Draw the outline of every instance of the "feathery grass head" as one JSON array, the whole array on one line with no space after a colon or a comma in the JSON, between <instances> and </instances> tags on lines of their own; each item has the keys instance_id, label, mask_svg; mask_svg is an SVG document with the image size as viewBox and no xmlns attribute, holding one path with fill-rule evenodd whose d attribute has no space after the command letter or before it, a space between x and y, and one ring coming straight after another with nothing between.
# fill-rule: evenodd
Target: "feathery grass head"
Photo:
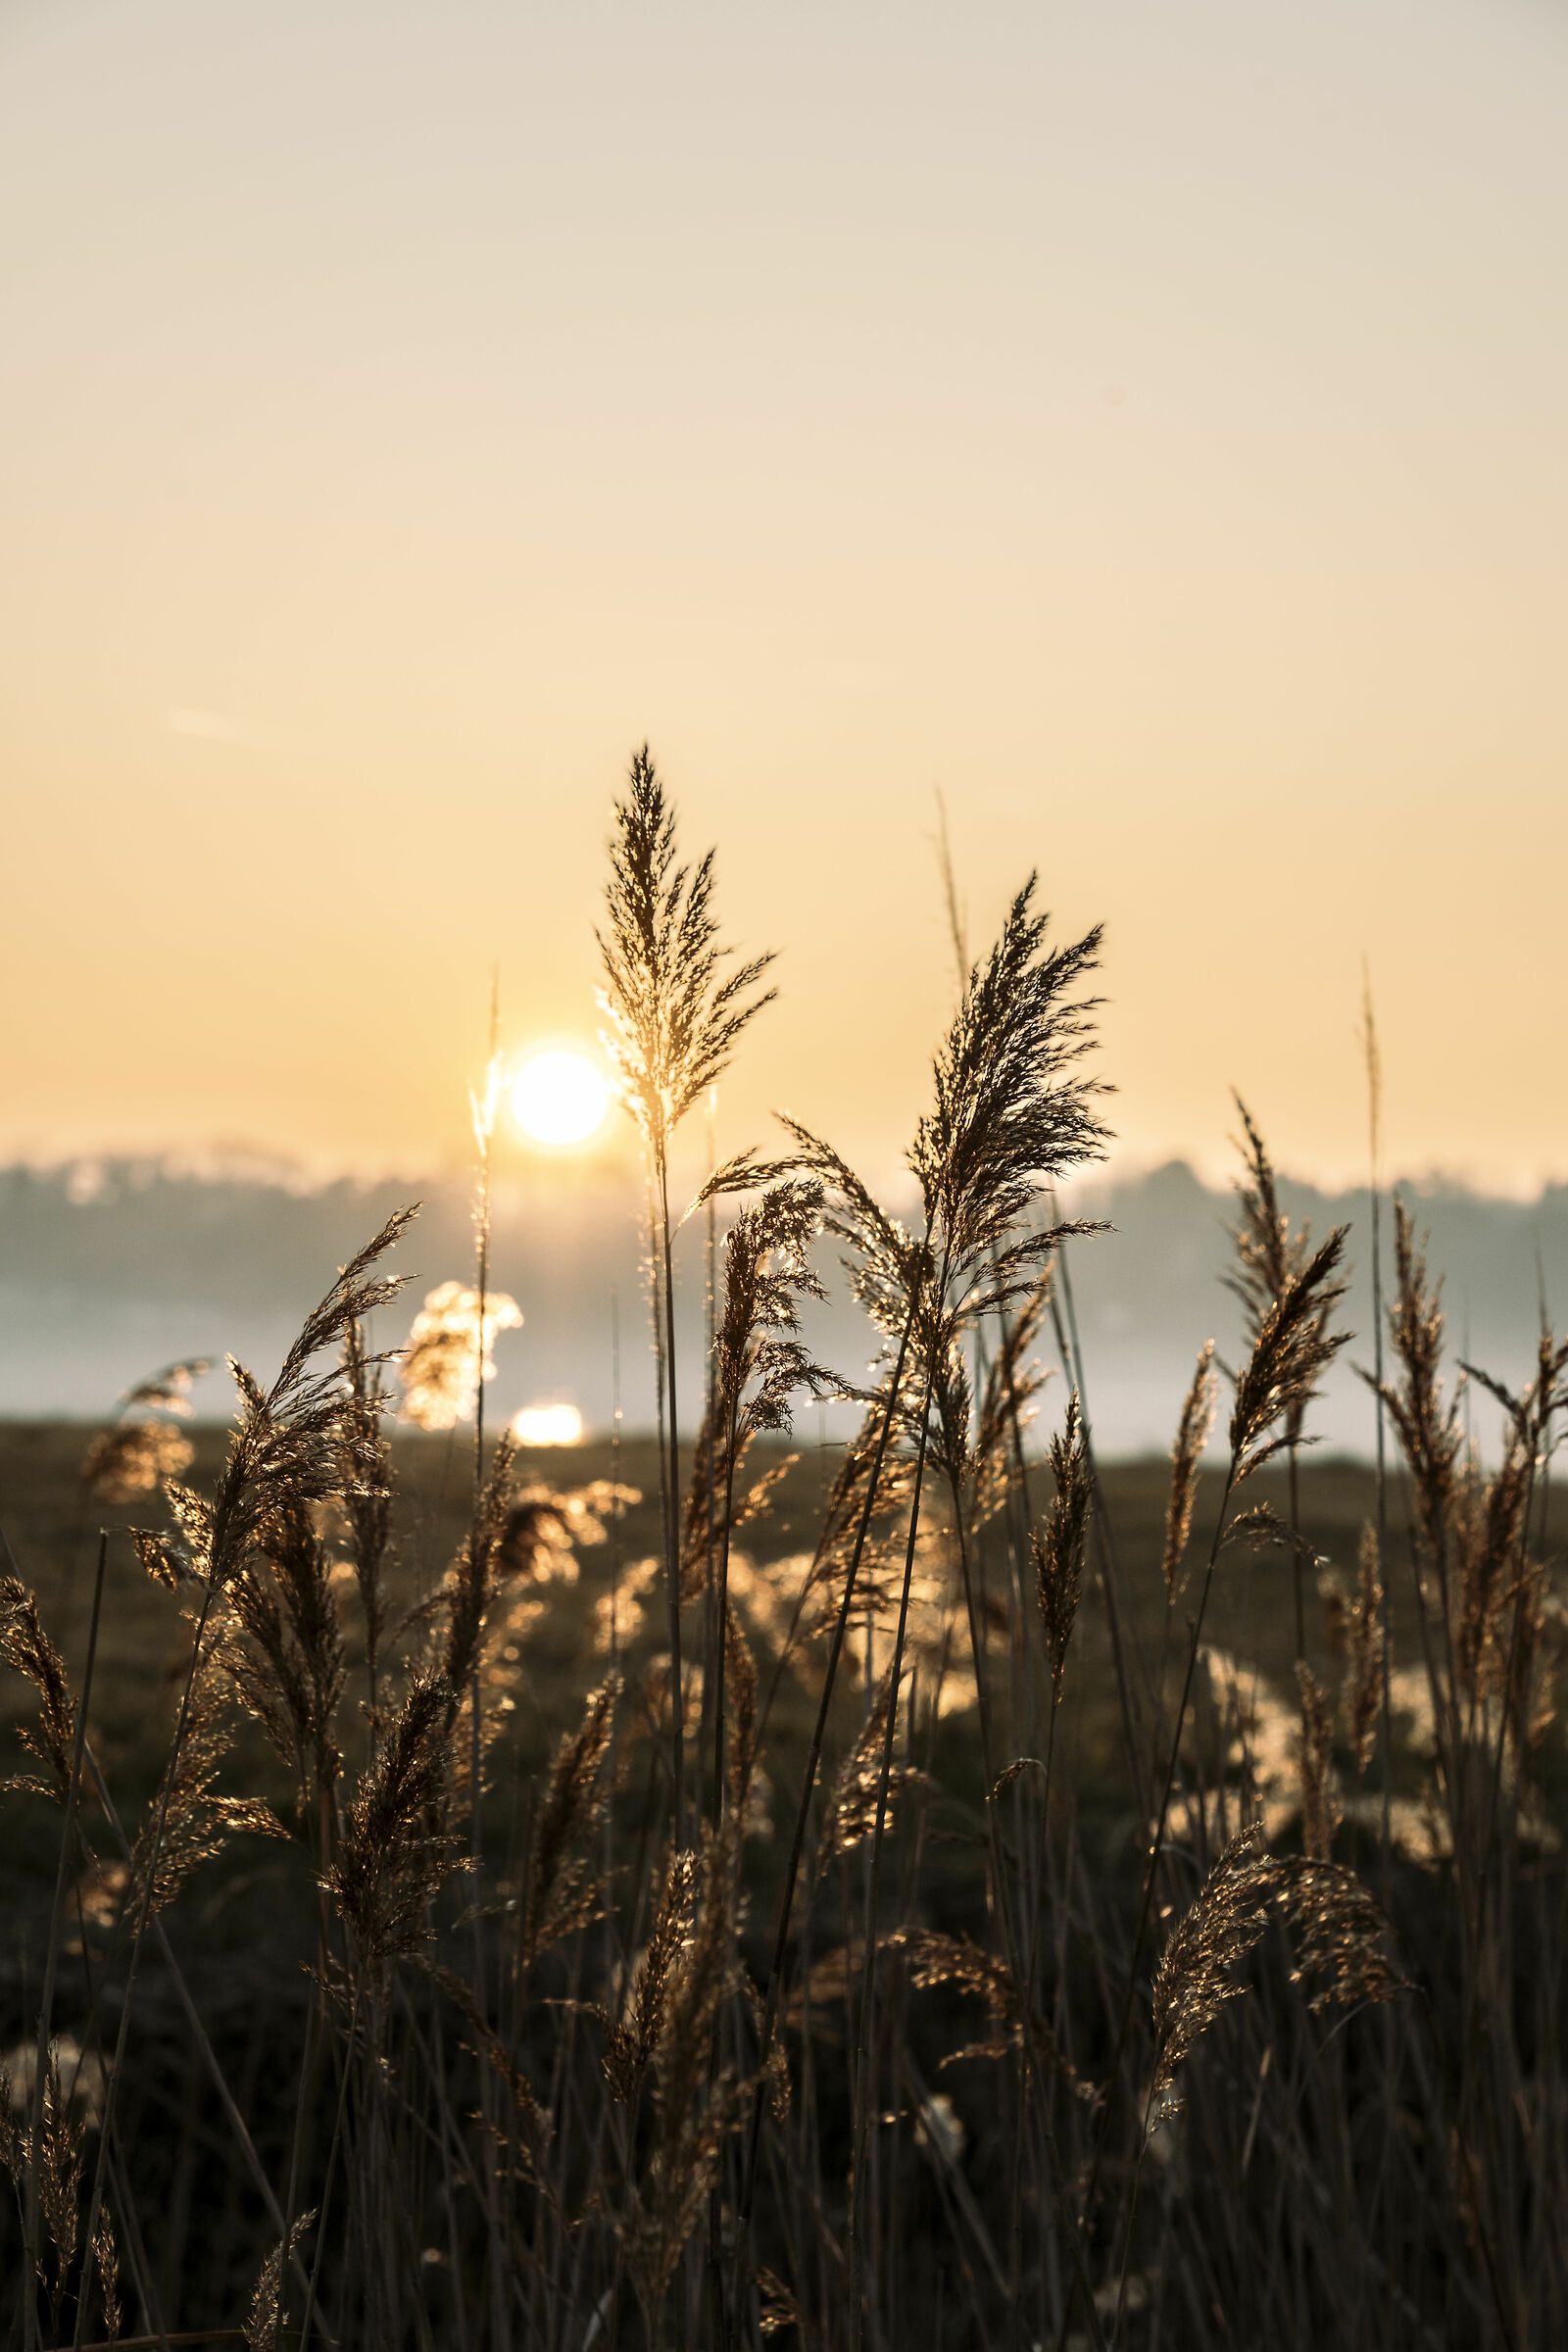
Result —
<instances>
[{"instance_id":1,"label":"feathery grass head","mask_svg":"<svg viewBox=\"0 0 1568 2352\"><path fill-rule=\"evenodd\" d=\"M241 1631L221 1654L235 1686L284 1762L295 1771L302 1813L335 1786L342 1760L335 1737L335 1717L345 1679L345 1655L328 1553L311 1510L285 1494L264 1528L260 1544L229 1581L228 1596Z\"/></svg>"},{"instance_id":2,"label":"feathery grass head","mask_svg":"<svg viewBox=\"0 0 1568 2352\"><path fill-rule=\"evenodd\" d=\"M1098 961L1102 931L1098 925L1070 948L1046 950L1048 916L1033 911L1033 875L1014 899L997 944L970 975L961 1004L934 1063L933 1107L918 1123L907 1161L920 1184L926 1215L953 1271L976 1269L982 1260L996 1258L1006 1296L1014 1296L1023 1268L1048 1253L1049 1244L1035 1236L1033 1251L1010 1237L1042 1190L1102 1155L1108 1133L1092 1106L1103 1084L1077 1074L1075 1066L1091 1047L1098 1000L1074 993Z\"/></svg>"},{"instance_id":3,"label":"feathery grass head","mask_svg":"<svg viewBox=\"0 0 1568 2352\"><path fill-rule=\"evenodd\" d=\"M1348 1230L1340 1226L1287 1283L1261 1316L1248 1359L1238 1379L1229 1434L1236 1485L1248 1478L1288 1446L1298 1442L1302 1414L1327 1367L1349 1335L1328 1333L1330 1311L1344 1296L1345 1286L1338 1278Z\"/></svg>"},{"instance_id":4,"label":"feathery grass head","mask_svg":"<svg viewBox=\"0 0 1568 2352\"><path fill-rule=\"evenodd\" d=\"M1239 1272L1224 1279L1246 1309L1248 1346L1254 1351L1272 1312L1311 1265L1310 1229L1305 1221L1295 1234L1279 1204L1275 1172L1263 1139L1239 1093L1234 1097L1245 1130L1244 1174L1236 1183L1240 1215L1233 1233ZM1283 1408L1285 1445L1293 1446L1299 1444L1305 1412L1316 1384L1310 1380L1294 1394ZM1315 1338L1324 1343L1330 1314L1341 1293L1323 1292L1318 1298Z\"/></svg>"},{"instance_id":5,"label":"feathery grass head","mask_svg":"<svg viewBox=\"0 0 1568 2352\"><path fill-rule=\"evenodd\" d=\"M1303 1849L1311 1860L1326 1862L1330 1858L1334 1837L1342 1819L1332 1763L1332 1733L1327 1700L1304 1659L1296 1660L1296 1671L1301 1706L1301 1723L1298 1740L1298 1762L1300 1793Z\"/></svg>"},{"instance_id":6,"label":"feathery grass head","mask_svg":"<svg viewBox=\"0 0 1568 2352\"><path fill-rule=\"evenodd\" d=\"M323 1875L323 1884L336 1897L363 1971L398 1955L416 1952L429 1937L428 1908L459 1858L459 1841L448 1827L452 1713L448 1686L438 1671L416 1670L402 1701L383 1728L382 1737L348 1808L335 1861Z\"/></svg>"},{"instance_id":7,"label":"feathery grass head","mask_svg":"<svg viewBox=\"0 0 1568 2352\"><path fill-rule=\"evenodd\" d=\"M715 1341L715 1390L719 1420L748 1434L790 1429L790 1397L804 1387L813 1395L831 1394L836 1386L799 1344L800 1300L824 1298L824 1288L809 1263L809 1251L821 1228L824 1190L816 1177L794 1175L774 1181L739 1212L724 1244L724 1301Z\"/></svg>"},{"instance_id":8,"label":"feathery grass head","mask_svg":"<svg viewBox=\"0 0 1568 2352\"><path fill-rule=\"evenodd\" d=\"M1043 1526L1032 1535L1037 1577L1037 1594L1052 1674L1054 1703L1060 1702L1066 1656L1080 1596L1094 1482L1076 1394L1069 1400L1064 1431L1053 1435L1050 1457L1054 1489L1051 1507Z\"/></svg>"},{"instance_id":9,"label":"feathery grass head","mask_svg":"<svg viewBox=\"0 0 1568 2352\"><path fill-rule=\"evenodd\" d=\"M481 1381L495 1378L494 1344L499 1332L521 1327L523 1317L515 1300L508 1293L486 1289L481 1316L479 1292L455 1280L432 1289L415 1319L402 1356L403 1415L422 1431L442 1431L474 1419Z\"/></svg>"},{"instance_id":10,"label":"feathery grass head","mask_svg":"<svg viewBox=\"0 0 1568 2352\"><path fill-rule=\"evenodd\" d=\"M1459 1676L1471 1697L1479 1699L1499 1686L1503 1673L1499 1634L1532 1490L1532 1461L1526 1438L1515 1423L1509 1428L1498 1467L1475 1500L1477 1508L1456 1512L1455 1527L1459 1591L1459 1607L1455 1648Z\"/></svg>"},{"instance_id":11,"label":"feathery grass head","mask_svg":"<svg viewBox=\"0 0 1568 2352\"><path fill-rule=\"evenodd\" d=\"M1076 993L1098 959L1099 928L1064 950L1046 949L1047 916L1032 911L1033 876L1013 902L996 947L971 972L962 1002L934 1062L933 1108L920 1119L907 1158L921 1188L925 1230L917 1240L884 1212L838 1152L793 1119L785 1118L800 1163L821 1182L829 1203L823 1226L850 1246L856 1296L890 1340L913 1317L914 1362L930 1368L937 1401L936 1457L956 1479L969 1468L972 1398L958 1345L962 1332L988 1314L1004 1313L1039 1285L1041 1267L1065 1236L1102 1230L1076 1221L1033 1228L1025 1222L1044 1190L1102 1153L1108 1133L1093 1106L1103 1086L1075 1068L1092 1044L1097 1000Z\"/></svg>"},{"instance_id":12,"label":"feathery grass head","mask_svg":"<svg viewBox=\"0 0 1568 2352\"><path fill-rule=\"evenodd\" d=\"M646 745L633 758L626 795L616 803L605 929L598 936L607 982L598 1000L609 1023L601 1039L616 1075L622 1101L655 1159L662 1159L672 1132L685 1113L726 1067L742 1032L776 992L754 993L773 958L765 954L724 972L732 951L719 945L712 909L713 853L708 852L694 870L676 863L675 819Z\"/></svg>"},{"instance_id":13,"label":"feathery grass head","mask_svg":"<svg viewBox=\"0 0 1568 2352\"><path fill-rule=\"evenodd\" d=\"M893 1688L893 1670L891 1662L879 1683L855 1741L844 1758L826 1812L823 1844L824 1858L846 1854L874 1834L882 1759ZM895 1765L888 1777L887 1818L891 1820L894 1795L916 1775Z\"/></svg>"},{"instance_id":14,"label":"feathery grass head","mask_svg":"<svg viewBox=\"0 0 1568 2352\"><path fill-rule=\"evenodd\" d=\"M401 1236L417 1211L414 1206L394 1212L377 1235L350 1260L301 1328L271 1388L265 1391L244 1367L229 1359L239 1397L237 1423L211 1502L171 1481L164 1490L178 1526L177 1544L154 1536L137 1536L137 1550L148 1573L174 1586L193 1576L220 1593L259 1544L267 1523L284 1503L306 1507L336 1494L340 1484L339 1434L346 1396L339 1366L318 1367L323 1351L340 1349L347 1328L396 1298L403 1280L374 1275L374 1263Z\"/></svg>"},{"instance_id":15,"label":"feathery grass head","mask_svg":"<svg viewBox=\"0 0 1568 2352\"><path fill-rule=\"evenodd\" d=\"M711 2073L711 2034L719 2006L736 1986L740 1973L736 1947L734 1868L740 1825L733 1813L717 1832L705 1826L699 1869L700 1896L690 1934L674 1957L663 1984L662 2021L652 2050L656 2077L655 2125L648 2163L634 2197L624 2235L630 2273L650 2323L668 2286L681 2254L707 2204L725 2139L739 2118L737 2087L726 2075Z\"/></svg>"},{"instance_id":16,"label":"feathery grass head","mask_svg":"<svg viewBox=\"0 0 1568 2352\"><path fill-rule=\"evenodd\" d=\"M25 1788L64 1799L69 1791L75 1722L65 1663L43 1626L35 1597L18 1578L0 1577L0 1662L27 1680L38 1694L39 1712L36 1729L24 1729L18 1734L24 1748L50 1771L48 1783L31 1776L16 1776L0 1785L8 1788Z\"/></svg>"},{"instance_id":17,"label":"feathery grass head","mask_svg":"<svg viewBox=\"0 0 1568 2352\"><path fill-rule=\"evenodd\" d=\"M1277 1866L1260 1847L1262 1824L1253 1822L1228 1843L1208 1873L1194 1901L1169 1937L1156 1968L1152 1993L1155 2055L1149 2112L1157 2114L1188 2055L1227 2001L1245 1988L1232 1973L1258 1943L1268 1923L1268 1907L1278 1887Z\"/></svg>"},{"instance_id":18,"label":"feathery grass head","mask_svg":"<svg viewBox=\"0 0 1568 2352\"><path fill-rule=\"evenodd\" d=\"M243 2333L248 2352L272 2352L277 2334L278 2305L282 2287L282 2273L286 2256L293 2255L317 2217L314 2208L296 2219L289 2233L286 2250L281 2238L267 2254L257 2278Z\"/></svg>"},{"instance_id":19,"label":"feathery grass head","mask_svg":"<svg viewBox=\"0 0 1568 2352\"><path fill-rule=\"evenodd\" d=\"M1461 1440L1454 1397L1445 1396L1441 1373L1444 1334L1440 1282L1429 1279L1424 1249L1415 1238L1413 1222L1402 1199L1395 1198L1396 1291L1389 1312L1390 1337L1403 1376L1398 1384L1385 1384L1382 1393L1412 1473L1422 1537L1430 1558L1446 1558Z\"/></svg>"},{"instance_id":20,"label":"feathery grass head","mask_svg":"<svg viewBox=\"0 0 1568 2352\"><path fill-rule=\"evenodd\" d=\"M1314 1981L1307 2004L1315 2012L1331 2006L1355 2007L1388 1999L1408 1985L1390 1961L1384 1948L1392 1930L1379 1903L1352 1870L1320 1857L1283 1857L1279 1864L1279 1902L1298 1940L1293 1982Z\"/></svg>"},{"instance_id":21,"label":"feathery grass head","mask_svg":"<svg viewBox=\"0 0 1568 2352\"><path fill-rule=\"evenodd\" d=\"M1021 1449L1024 1430L1035 1416L1035 1401L1051 1377L1032 1353L1040 1338L1051 1300L1052 1270L1049 1264L1010 1316L1004 1319L1001 1342L988 1366L977 1415L972 1457L976 1482L975 1518L980 1525L1003 1505L1012 1471L1014 1450Z\"/></svg>"},{"instance_id":22,"label":"feathery grass head","mask_svg":"<svg viewBox=\"0 0 1568 2352\"><path fill-rule=\"evenodd\" d=\"M600 1776L609 1748L620 1683L613 1676L589 1696L580 1725L562 1737L533 1844L521 1947L522 1966L527 1967L541 1952L587 1923L594 1914L595 1891L584 1861L570 1849L584 1840L603 1815Z\"/></svg>"},{"instance_id":23,"label":"feathery grass head","mask_svg":"<svg viewBox=\"0 0 1568 2352\"><path fill-rule=\"evenodd\" d=\"M690 1848L667 1852L648 1941L632 1974L620 2017L604 2019L606 2030L605 2073L614 2097L623 2104L633 2101L663 2030L666 2003L673 1973L690 1936L698 1881L698 1856Z\"/></svg>"},{"instance_id":24,"label":"feathery grass head","mask_svg":"<svg viewBox=\"0 0 1568 2352\"><path fill-rule=\"evenodd\" d=\"M139 1911L156 1852L150 1909L161 1913L176 1896L193 1870L220 1853L231 1836L240 1832L277 1838L285 1835L270 1806L258 1799L225 1795L219 1787L221 1769L234 1741L227 1692L235 1675L232 1634L227 1630L206 1643L195 1664L183 1735L165 1767L164 1786L150 1807L132 1851L124 1906L131 1917Z\"/></svg>"},{"instance_id":25,"label":"feathery grass head","mask_svg":"<svg viewBox=\"0 0 1568 2352\"><path fill-rule=\"evenodd\" d=\"M148 1417L157 1414L189 1415L189 1389L211 1369L207 1358L188 1358L171 1365L129 1390L121 1401L119 1420L113 1428L98 1433L90 1443L82 1463L81 1478L93 1500L117 1508L154 1491L163 1479L179 1477L189 1465L194 1451L188 1439L166 1420Z\"/></svg>"},{"instance_id":26,"label":"feathery grass head","mask_svg":"<svg viewBox=\"0 0 1568 2352\"><path fill-rule=\"evenodd\" d=\"M1168 1495L1161 1568L1167 1594L1173 1598L1180 1588L1187 1546L1190 1539L1202 1451L1211 1431L1216 1405L1216 1384L1213 1372L1214 1344L1208 1340L1201 1349L1184 1401L1172 1453L1171 1483Z\"/></svg>"}]
</instances>

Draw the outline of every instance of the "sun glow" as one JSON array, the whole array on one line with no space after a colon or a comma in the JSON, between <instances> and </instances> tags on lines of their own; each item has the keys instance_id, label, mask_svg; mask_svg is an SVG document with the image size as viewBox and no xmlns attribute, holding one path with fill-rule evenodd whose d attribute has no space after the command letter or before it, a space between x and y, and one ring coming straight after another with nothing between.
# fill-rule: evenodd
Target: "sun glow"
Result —
<instances>
[{"instance_id":1,"label":"sun glow","mask_svg":"<svg viewBox=\"0 0 1568 2352\"><path fill-rule=\"evenodd\" d=\"M583 1143L602 1126L611 1093L601 1073L587 1057L568 1049L551 1049L531 1054L518 1070L512 1087L512 1109L519 1127L535 1142L558 1147Z\"/></svg>"},{"instance_id":2,"label":"sun glow","mask_svg":"<svg viewBox=\"0 0 1568 2352\"><path fill-rule=\"evenodd\" d=\"M513 1436L524 1446L575 1446L581 1443L584 1435L582 1416L575 1406L568 1403L547 1402L522 1408L514 1415L511 1426Z\"/></svg>"}]
</instances>

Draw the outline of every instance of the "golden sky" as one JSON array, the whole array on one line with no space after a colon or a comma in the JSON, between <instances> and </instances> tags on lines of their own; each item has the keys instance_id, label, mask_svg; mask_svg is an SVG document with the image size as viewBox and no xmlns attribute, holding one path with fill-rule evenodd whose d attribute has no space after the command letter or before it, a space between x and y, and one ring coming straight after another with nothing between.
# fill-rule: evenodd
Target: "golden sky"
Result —
<instances>
[{"instance_id":1,"label":"golden sky","mask_svg":"<svg viewBox=\"0 0 1568 2352\"><path fill-rule=\"evenodd\" d=\"M633 744L650 738L696 850L717 841L725 927L747 947L777 946L781 992L724 1089L723 1142L748 1141L783 1102L872 1165L892 1160L912 1122L953 981L932 844L940 786L976 946L1031 865L1064 927L1106 921L1104 1060L1126 1154L1218 1160L1239 1084L1288 1168L1332 1181L1360 1171L1365 1118L1354 1030L1364 951L1385 1035L1389 1161L1518 1190L1568 1172L1560 969L1568 839L1568 21L1543 0L1098 0L1097 6L399 5L399 0L8 0L0 24L0 754L6 891L0 949L0 1153L258 1145L324 1165L413 1166L461 1154L493 960L508 1043L593 1032L594 923L612 795Z\"/></svg>"}]
</instances>

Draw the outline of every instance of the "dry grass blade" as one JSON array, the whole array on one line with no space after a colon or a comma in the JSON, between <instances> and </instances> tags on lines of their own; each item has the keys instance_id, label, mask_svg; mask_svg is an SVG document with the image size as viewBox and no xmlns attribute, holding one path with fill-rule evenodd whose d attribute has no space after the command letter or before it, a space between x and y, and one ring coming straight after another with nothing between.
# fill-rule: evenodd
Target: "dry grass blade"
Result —
<instances>
[{"instance_id":1,"label":"dry grass blade","mask_svg":"<svg viewBox=\"0 0 1568 2352\"><path fill-rule=\"evenodd\" d=\"M1217 1386L1213 1372L1214 1343L1210 1339L1201 1349L1184 1401L1172 1453L1171 1481L1167 1504L1161 1569L1167 1594L1173 1597L1180 1590L1195 1506L1201 1456L1211 1431L1216 1407Z\"/></svg>"},{"instance_id":2,"label":"dry grass blade","mask_svg":"<svg viewBox=\"0 0 1568 2352\"><path fill-rule=\"evenodd\" d=\"M426 1951L409 1954L410 1963L441 1990L472 2030L478 2051L506 2086L525 2130L533 2164L532 2179L543 2183L537 2161L543 2152L548 2131L546 2119L514 2054L483 2016L471 1986L454 1972L432 1959Z\"/></svg>"}]
</instances>

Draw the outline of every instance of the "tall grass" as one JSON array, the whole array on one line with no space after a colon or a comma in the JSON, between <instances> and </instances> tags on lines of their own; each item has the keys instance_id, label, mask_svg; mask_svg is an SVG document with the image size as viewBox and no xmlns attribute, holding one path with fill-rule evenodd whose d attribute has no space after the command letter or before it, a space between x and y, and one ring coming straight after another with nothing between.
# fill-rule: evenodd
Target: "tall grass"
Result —
<instances>
[{"instance_id":1,"label":"tall grass","mask_svg":"<svg viewBox=\"0 0 1568 2352\"><path fill-rule=\"evenodd\" d=\"M105 1535L80 1691L16 1565L0 1587L0 1662L32 1692L17 1804L59 1808L50 1906L0 2107L0 2154L16 2193L2 2253L14 2341L455 2347L667 2345L1549 2345L1568 2340L1562 1734L1550 1691L1566 1620L1546 1507L1568 1355L1544 1331L1526 1391L1446 1364L1440 1297L1406 1207L1394 1203L1395 1288L1372 1379L1405 1469L1349 1560L1328 1561L1299 1520L1313 1392L1337 1349L1348 1237L1290 1234L1260 1130L1246 1111L1237 1279L1248 1317L1217 1473L1200 1469L1219 1399L1211 1344L1173 1408L1169 1492L1145 1592L1130 1574L1096 1468L1061 1250L1105 1246L1054 1214L1054 1186L1104 1149L1090 981L1101 937L1055 946L1026 885L964 984L908 1153L919 1219L905 1227L829 1144L789 1120L778 1155L718 1168L693 1205L738 1200L714 1253L708 1361L677 1365L671 1140L762 1005L765 958L723 960L710 858L683 867L665 790L644 752L616 813L605 931L606 1006L623 1096L647 1153L660 1396L661 1557L626 1561L619 1440L610 1488L544 1489L481 1426L492 1296L481 1217L474 1291L431 1293L398 1381L366 1337L397 1219L331 1284L270 1389L236 1366L238 1413L216 1484L199 1492L169 1423L191 1368L149 1385L87 1465L106 1509L163 1483L168 1529ZM113 1793L94 1740L95 1693L126 1575L153 1577L185 1646L157 1785ZM266 2020L265 2064L234 2071L187 1979L212 1970L182 1889L213 1882L258 1835L278 1841L295 1893L228 1958ZM476 1417L470 1522L441 1582L420 1592L399 1555L398 1396ZM765 1451L802 1398L837 1395L860 1406L806 1547L756 1542L780 1494ZM1226 1577L1253 1580L1261 1617L1285 1567L1295 1690L1216 1642L1213 1594ZM802 1332L836 1244L870 1321L870 1373L815 1363ZM168 2132L199 2132L211 2178L200 2261L143 2186ZM581 1550L610 1532L614 1575L583 1628L575 1691L543 1662ZM1494 1400L1503 1438L1487 1462L1464 1446L1459 1382ZM1068 1373L1052 1425L1028 1445L1048 1330ZM488 1183L489 1086L476 1127Z\"/></svg>"}]
</instances>

